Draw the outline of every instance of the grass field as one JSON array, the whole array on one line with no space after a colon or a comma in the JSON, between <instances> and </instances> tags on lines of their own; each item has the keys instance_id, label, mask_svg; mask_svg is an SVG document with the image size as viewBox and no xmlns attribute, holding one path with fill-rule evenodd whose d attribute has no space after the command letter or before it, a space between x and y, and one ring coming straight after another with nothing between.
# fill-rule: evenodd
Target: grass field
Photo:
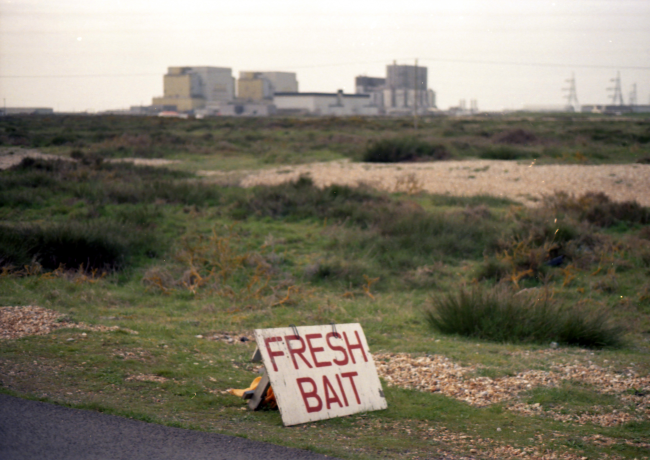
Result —
<instances>
[{"instance_id":1,"label":"grass field","mask_svg":"<svg viewBox=\"0 0 650 460\"><path fill-rule=\"evenodd\" d=\"M0 118L0 148L32 148L76 161L26 160L0 174L0 307L36 305L59 312L67 326L47 334L0 341L0 392L171 425L219 432L316 451L343 458L434 458L438 456L488 458L648 458L650 452L650 210L632 202L616 203L596 191L579 197L555 195L534 208L490 196L463 197L381 192L365 187L315 187L308 177L277 186L242 189L235 182L201 179L195 172L207 169L230 171L347 158L357 162L378 146L405 145L417 153L429 145L449 158L537 159L543 163L617 164L650 161L650 121L640 117L534 116L513 117L437 118L423 120L417 133L408 119L218 119L186 120L108 117ZM284 429L277 411L247 412L243 401L225 392L227 388L246 388L258 372L250 360L255 345L238 340L258 328L321 324L360 322L381 368L388 409ZM106 161L131 157L182 160L161 168ZM425 368L416 359L430 360L437 370ZM121 326L118 330L102 330L96 326Z\"/></svg>"}]
</instances>

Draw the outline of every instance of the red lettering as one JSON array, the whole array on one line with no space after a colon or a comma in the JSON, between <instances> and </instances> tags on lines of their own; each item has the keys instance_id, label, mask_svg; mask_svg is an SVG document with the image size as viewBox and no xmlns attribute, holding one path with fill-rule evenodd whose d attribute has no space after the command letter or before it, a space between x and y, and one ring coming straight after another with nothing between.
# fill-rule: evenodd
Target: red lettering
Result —
<instances>
[{"instance_id":1,"label":"red lettering","mask_svg":"<svg viewBox=\"0 0 650 460\"><path fill-rule=\"evenodd\" d=\"M327 409L331 409L331 403L337 403L342 409L343 405L329 380L326 376L323 376L323 380L325 400ZM334 397L330 397L330 389L333 396Z\"/></svg>"},{"instance_id":2,"label":"red lettering","mask_svg":"<svg viewBox=\"0 0 650 460\"><path fill-rule=\"evenodd\" d=\"M332 344L330 340L333 337L340 338L340 334L331 332L326 335L327 344L330 348L335 351L341 352L343 354L344 360L333 359L333 361L336 365L341 366L346 365L349 361L348 355L343 347Z\"/></svg>"},{"instance_id":3,"label":"red lettering","mask_svg":"<svg viewBox=\"0 0 650 460\"><path fill-rule=\"evenodd\" d=\"M271 337L269 338L265 338L264 342L272 364L275 372L279 371L278 370L275 360L275 356L284 356L284 351L272 351L269 343L278 342L282 342L282 337Z\"/></svg>"},{"instance_id":4,"label":"red lettering","mask_svg":"<svg viewBox=\"0 0 650 460\"><path fill-rule=\"evenodd\" d=\"M353 378L354 377L358 376L358 372L349 372L347 373L343 373L342 372L341 377L349 379L356 398L358 404L362 404L361 403Z\"/></svg>"},{"instance_id":5,"label":"red lettering","mask_svg":"<svg viewBox=\"0 0 650 460\"><path fill-rule=\"evenodd\" d=\"M306 346L302 338L298 336L294 335L285 336L285 341L295 368L296 370L300 368L299 367L295 355L298 355L304 362L308 368L312 368L312 366L303 354L306 350ZM295 349L291 347L290 341L299 341L301 345L301 348L297 348Z\"/></svg>"},{"instance_id":6,"label":"red lettering","mask_svg":"<svg viewBox=\"0 0 650 460\"><path fill-rule=\"evenodd\" d=\"M303 399L304 404L308 413L317 412L321 411L323 404L321 398L318 396L316 384L313 379L308 377L298 378L296 381L299 387L301 395ZM312 385L312 390L306 393L303 387L303 383L308 383ZM310 406L308 399L316 399L317 404L313 406Z\"/></svg>"},{"instance_id":7,"label":"red lettering","mask_svg":"<svg viewBox=\"0 0 650 460\"><path fill-rule=\"evenodd\" d=\"M338 374L337 373L336 377L341 393L342 396L346 407L348 407L349 406L347 398L345 392L343 388L342 382Z\"/></svg>"},{"instance_id":8,"label":"red lettering","mask_svg":"<svg viewBox=\"0 0 650 460\"><path fill-rule=\"evenodd\" d=\"M319 362L315 355L318 352L323 352L325 348L321 347L313 347L311 340L314 339L322 338L322 334L318 333L319 334L309 334L305 336L308 345L310 350L310 352L316 367L325 367L333 365L330 361L325 362Z\"/></svg>"},{"instance_id":9,"label":"red lettering","mask_svg":"<svg viewBox=\"0 0 650 460\"><path fill-rule=\"evenodd\" d=\"M356 364L356 362L352 350L357 349L361 350L365 362L368 362L367 355L366 357L365 351L361 342L360 337L358 331L354 331L357 339L357 344L351 345L348 340L347 335L344 331L343 336L345 340L349 353L353 363Z\"/></svg>"}]
</instances>

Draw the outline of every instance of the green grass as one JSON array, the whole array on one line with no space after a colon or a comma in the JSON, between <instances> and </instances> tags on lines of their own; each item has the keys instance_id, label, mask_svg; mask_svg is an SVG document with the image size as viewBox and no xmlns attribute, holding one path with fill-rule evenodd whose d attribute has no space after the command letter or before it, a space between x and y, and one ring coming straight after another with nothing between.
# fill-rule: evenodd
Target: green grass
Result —
<instances>
[{"instance_id":1,"label":"green grass","mask_svg":"<svg viewBox=\"0 0 650 460\"><path fill-rule=\"evenodd\" d=\"M478 158L483 151L507 148L548 163L625 163L649 156L645 118L524 116L481 119L424 118L417 133L409 120L372 118L326 119L296 118L179 120L108 117L11 117L0 119L0 142L6 152L21 145L77 158L78 162L27 161L0 174L0 258L17 253L13 266L50 254L73 258L62 272L17 267L0 275L0 305L39 305L56 311L74 321L133 329L139 334L61 329L46 335L1 342L0 349L0 392L175 426L216 432L309 449L342 458L425 458L436 456L490 457L493 446L509 446L596 458L614 454L626 458L644 457L643 443L649 443L647 419L610 427L557 422L546 415L526 416L509 411L505 402L481 408L441 395L383 385L389 409L285 429L277 411L247 412L243 400L221 392L229 387L244 388L258 375L250 360L254 345L198 339L215 332L248 333L257 328L361 322L372 352L408 353L417 356L441 354L461 366L477 366L475 375L496 379L532 369L549 370L557 363L594 364L625 376L630 369L642 376L650 374L650 282L648 277L650 246L644 208L599 200L598 214L579 197L550 200L531 210L499 198L386 194L364 187L315 187L306 179L274 187L238 188L236 179L196 176L202 169L240 170L335 159L361 160L370 143L379 139L409 139L444 148L457 159ZM496 285L529 300L550 292L552 318L558 336L518 342L503 332L514 313L501 314L502 325L487 325L502 335L497 341L431 330L423 314L432 300L477 287L489 292ZM520 395L522 401L575 415L598 410L634 413L618 393L604 395L598 387L569 382L558 388L533 388ZM71 264L101 255L95 244L115 249L119 263L102 278ZM132 156L182 160L162 168L140 167L105 160ZM607 340L593 334L611 321L624 327L622 346L599 348ZM166 378L158 383L133 379L140 373ZM589 441L595 433L614 441L607 446ZM573 344L549 352L550 341ZM565 256L560 266L546 263L560 255Z\"/></svg>"},{"instance_id":2,"label":"green grass","mask_svg":"<svg viewBox=\"0 0 650 460\"><path fill-rule=\"evenodd\" d=\"M90 158L121 158L128 157L186 159L189 164L179 165L180 169L191 167L193 171L215 167L227 169L256 168L272 164L294 164L343 158L361 160L370 146L385 138L389 144L401 144L403 140L411 146L423 145L456 158L479 158L483 155L497 159L536 158L538 163L617 163L634 162L650 156L650 144L648 140L648 119L637 116L612 117L576 114L556 115L523 114L487 118L476 117L460 120L445 117L423 118L419 130L414 130L411 119L368 117L320 119L274 118L251 120L233 120L225 118L194 120L158 119L154 117L98 117L66 116L30 118L26 117L5 117L0 123L0 146L16 146L35 147L49 152Z\"/></svg>"}]
</instances>

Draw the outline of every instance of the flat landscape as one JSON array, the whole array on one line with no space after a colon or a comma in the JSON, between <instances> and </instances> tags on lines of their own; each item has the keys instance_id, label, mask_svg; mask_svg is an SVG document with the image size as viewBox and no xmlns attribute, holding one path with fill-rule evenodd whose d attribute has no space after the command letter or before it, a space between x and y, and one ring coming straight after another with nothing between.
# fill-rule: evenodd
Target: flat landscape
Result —
<instances>
[{"instance_id":1,"label":"flat landscape","mask_svg":"<svg viewBox=\"0 0 650 460\"><path fill-rule=\"evenodd\" d=\"M0 120L0 392L157 423L245 437L345 458L529 458L533 459L650 458L650 119L632 116L524 115L424 118L416 131L410 119L355 118L167 119L136 117L7 117ZM259 373L259 364L251 363L253 329L358 322L363 326L388 400L387 410L284 428L277 410L247 411L245 402L226 390L247 387Z\"/></svg>"}]
</instances>

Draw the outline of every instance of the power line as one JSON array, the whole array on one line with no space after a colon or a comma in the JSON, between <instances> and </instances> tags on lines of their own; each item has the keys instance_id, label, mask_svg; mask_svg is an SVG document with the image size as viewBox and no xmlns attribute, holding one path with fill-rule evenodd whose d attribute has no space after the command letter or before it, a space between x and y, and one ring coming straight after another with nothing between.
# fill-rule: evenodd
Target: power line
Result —
<instances>
[{"instance_id":1,"label":"power line","mask_svg":"<svg viewBox=\"0 0 650 460\"><path fill-rule=\"evenodd\" d=\"M578 64L541 63L527 62L494 61L482 60L447 59L442 58L423 58L424 61L459 63L482 64L497 65L520 66L546 67L567 68L582 68L605 69L615 69L638 70L650 70L650 66L624 66L602 65Z\"/></svg>"},{"instance_id":2,"label":"power line","mask_svg":"<svg viewBox=\"0 0 650 460\"><path fill-rule=\"evenodd\" d=\"M61 75L0 75L0 78L99 78L108 77L112 78L133 77L140 77L161 76L161 73L149 73L145 74L83 74Z\"/></svg>"},{"instance_id":3,"label":"power line","mask_svg":"<svg viewBox=\"0 0 650 460\"><path fill-rule=\"evenodd\" d=\"M626 66L579 64L544 63L528 62L500 61L460 59L434 58L423 58L422 61L455 63L466 64L480 64L509 66L563 68L613 69L638 70L650 70L650 66ZM162 73L140 73L138 74L90 74L86 75L82 74L60 75L0 75L0 78L8 79L15 78L114 78L145 77L160 76ZM289 70L300 69L335 67L364 64L386 63L388 60L378 60L374 61L362 61L339 63L290 66L279 66L280 68Z\"/></svg>"}]
</instances>

